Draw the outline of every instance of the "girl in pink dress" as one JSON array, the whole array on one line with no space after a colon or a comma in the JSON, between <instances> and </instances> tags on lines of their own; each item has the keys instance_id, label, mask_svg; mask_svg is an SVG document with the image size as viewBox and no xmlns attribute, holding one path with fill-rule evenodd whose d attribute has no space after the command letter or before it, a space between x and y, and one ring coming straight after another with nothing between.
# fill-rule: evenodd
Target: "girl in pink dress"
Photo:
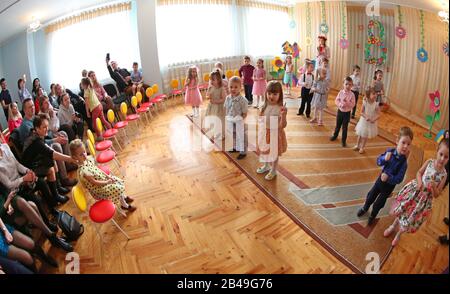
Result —
<instances>
[{"instance_id":1,"label":"girl in pink dress","mask_svg":"<svg viewBox=\"0 0 450 294\"><path fill-rule=\"evenodd\" d=\"M185 100L185 104L187 105L191 105L192 107L193 112L192 116L194 117L198 117L199 115L199 107L202 102L202 98L198 85L198 70L196 66L191 66L188 70L187 79L186 77L185 85L186 89Z\"/></svg>"},{"instance_id":2,"label":"girl in pink dress","mask_svg":"<svg viewBox=\"0 0 450 294\"><path fill-rule=\"evenodd\" d=\"M254 83L252 93L254 97L256 97L255 101L257 101L253 108L259 108L260 106L260 100L263 105L264 103L264 96L266 89L267 85L266 78L266 72L264 68L264 63L263 59L258 59L257 63L257 67L255 69L253 73L253 77Z\"/></svg>"}]
</instances>

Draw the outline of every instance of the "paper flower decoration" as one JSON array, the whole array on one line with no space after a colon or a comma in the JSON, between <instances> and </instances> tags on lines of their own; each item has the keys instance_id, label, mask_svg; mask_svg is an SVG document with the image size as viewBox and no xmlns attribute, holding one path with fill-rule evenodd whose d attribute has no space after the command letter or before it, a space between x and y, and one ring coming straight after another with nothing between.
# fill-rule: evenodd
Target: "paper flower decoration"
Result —
<instances>
[{"instance_id":1,"label":"paper flower decoration","mask_svg":"<svg viewBox=\"0 0 450 294\"><path fill-rule=\"evenodd\" d=\"M298 45L299 44L295 42L292 46L293 50L293 55L292 53L293 58L298 58L300 53L301 49Z\"/></svg>"},{"instance_id":2,"label":"paper flower decoration","mask_svg":"<svg viewBox=\"0 0 450 294\"><path fill-rule=\"evenodd\" d=\"M281 68L283 67L283 60L279 57L275 57L273 61L272 60L272 64L273 66L275 71L277 71Z\"/></svg>"},{"instance_id":3,"label":"paper flower decoration","mask_svg":"<svg viewBox=\"0 0 450 294\"><path fill-rule=\"evenodd\" d=\"M440 92L438 91L433 92L435 93L431 93L429 94L430 102L430 110L434 113L436 113L438 111L439 111L441 105L440 96Z\"/></svg>"},{"instance_id":4,"label":"paper flower decoration","mask_svg":"<svg viewBox=\"0 0 450 294\"><path fill-rule=\"evenodd\" d=\"M435 121L439 121L441 116L440 110L441 104L440 93L437 89L435 92L429 93L430 104L429 107L432 112L432 115L427 115L426 117L426 121L429 126L430 126L428 132L423 135L428 139L432 139L432 132L431 132Z\"/></svg>"},{"instance_id":5,"label":"paper flower decoration","mask_svg":"<svg viewBox=\"0 0 450 294\"><path fill-rule=\"evenodd\" d=\"M289 23L289 27L292 29L294 29L296 27L296 23L295 20L291 20Z\"/></svg>"},{"instance_id":6,"label":"paper flower decoration","mask_svg":"<svg viewBox=\"0 0 450 294\"><path fill-rule=\"evenodd\" d=\"M347 49L349 46L349 41L346 39L342 38L339 43L339 46L343 49Z\"/></svg>"},{"instance_id":7,"label":"paper flower decoration","mask_svg":"<svg viewBox=\"0 0 450 294\"><path fill-rule=\"evenodd\" d=\"M446 130L442 129L443 130L440 130L437 134L435 138L435 141L438 143L440 143L441 140L445 138L445 136Z\"/></svg>"},{"instance_id":8,"label":"paper flower decoration","mask_svg":"<svg viewBox=\"0 0 450 294\"><path fill-rule=\"evenodd\" d=\"M449 46L448 42L445 42L443 45L443 51L444 53L448 58L449 54Z\"/></svg>"},{"instance_id":9,"label":"paper flower decoration","mask_svg":"<svg viewBox=\"0 0 450 294\"><path fill-rule=\"evenodd\" d=\"M428 60L428 53L424 48L420 48L417 52L417 57L419 61L424 63L425 62Z\"/></svg>"},{"instance_id":10,"label":"paper flower decoration","mask_svg":"<svg viewBox=\"0 0 450 294\"><path fill-rule=\"evenodd\" d=\"M359 25L358 28L361 32L362 31L364 30L364 25Z\"/></svg>"},{"instance_id":11,"label":"paper flower decoration","mask_svg":"<svg viewBox=\"0 0 450 294\"><path fill-rule=\"evenodd\" d=\"M306 37L306 38L305 42L306 46L311 46L312 45L312 41L311 37Z\"/></svg>"},{"instance_id":12,"label":"paper flower decoration","mask_svg":"<svg viewBox=\"0 0 450 294\"><path fill-rule=\"evenodd\" d=\"M397 37L401 39L404 39L406 36L406 31L403 27L399 26L397 26L395 32Z\"/></svg>"},{"instance_id":13,"label":"paper flower decoration","mask_svg":"<svg viewBox=\"0 0 450 294\"><path fill-rule=\"evenodd\" d=\"M319 29L320 33L325 34L327 34L329 30L328 25L325 23L321 23Z\"/></svg>"}]
</instances>

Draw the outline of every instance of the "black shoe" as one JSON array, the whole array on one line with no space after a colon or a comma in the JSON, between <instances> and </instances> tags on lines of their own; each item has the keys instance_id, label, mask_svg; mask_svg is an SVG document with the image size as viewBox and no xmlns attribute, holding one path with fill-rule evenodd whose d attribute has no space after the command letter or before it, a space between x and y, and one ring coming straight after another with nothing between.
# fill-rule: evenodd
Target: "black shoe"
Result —
<instances>
[{"instance_id":1,"label":"black shoe","mask_svg":"<svg viewBox=\"0 0 450 294\"><path fill-rule=\"evenodd\" d=\"M371 226L375 221L376 217L370 216L369 215L368 222L368 226Z\"/></svg>"},{"instance_id":2,"label":"black shoe","mask_svg":"<svg viewBox=\"0 0 450 294\"><path fill-rule=\"evenodd\" d=\"M58 195L55 200L59 203L61 204L65 204L67 201L68 203L69 197L65 195Z\"/></svg>"},{"instance_id":3,"label":"black shoe","mask_svg":"<svg viewBox=\"0 0 450 294\"><path fill-rule=\"evenodd\" d=\"M449 218L447 217L445 217L444 220L443 220L446 225L449 225Z\"/></svg>"},{"instance_id":4,"label":"black shoe","mask_svg":"<svg viewBox=\"0 0 450 294\"><path fill-rule=\"evenodd\" d=\"M232 150L228 152L233 153L239 152L235 149Z\"/></svg>"},{"instance_id":5,"label":"black shoe","mask_svg":"<svg viewBox=\"0 0 450 294\"><path fill-rule=\"evenodd\" d=\"M241 152L237 158L239 160L240 160L246 157L247 155L242 153Z\"/></svg>"},{"instance_id":6,"label":"black shoe","mask_svg":"<svg viewBox=\"0 0 450 294\"><path fill-rule=\"evenodd\" d=\"M57 189L58 189L58 193L64 195L68 194L71 190L69 188L62 186L58 186Z\"/></svg>"},{"instance_id":7,"label":"black shoe","mask_svg":"<svg viewBox=\"0 0 450 294\"><path fill-rule=\"evenodd\" d=\"M309 119L311 118L310 115L307 115L306 118Z\"/></svg>"},{"instance_id":8,"label":"black shoe","mask_svg":"<svg viewBox=\"0 0 450 294\"><path fill-rule=\"evenodd\" d=\"M366 215L366 210L365 212L364 208L360 208L357 213L357 216L360 217L364 215L365 213Z\"/></svg>"},{"instance_id":9,"label":"black shoe","mask_svg":"<svg viewBox=\"0 0 450 294\"><path fill-rule=\"evenodd\" d=\"M439 239L438 237L440 243L443 245L449 245L449 240L447 236L448 235L441 235L443 236L439 236Z\"/></svg>"},{"instance_id":10,"label":"black shoe","mask_svg":"<svg viewBox=\"0 0 450 294\"><path fill-rule=\"evenodd\" d=\"M49 222L45 222L46 226L53 232L55 233L58 232L58 228L57 224L53 223L55 222L47 221Z\"/></svg>"},{"instance_id":11,"label":"black shoe","mask_svg":"<svg viewBox=\"0 0 450 294\"><path fill-rule=\"evenodd\" d=\"M303 113L299 113L298 111L297 115L299 116L303 116Z\"/></svg>"},{"instance_id":12,"label":"black shoe","mask_svg":"<svg viewBox=\"0 0 450 294\"><path fill-rule=\"evenodd\" d=\"M346 148L347 146L346 142L342 142L342 147Z\"/></svg>"},{"instance_id":13,"label":"black shoe","mask_svg":"<svg viewBox=\"0 0 450 294\"><path fill-rule=\"evenodd\" d=\"M355 119L355 116L353 115L350 117L353 119Z\"/></svg>"},{"instance_id":14,"label":"black shoe","mask_svg":"<svg viewBox=\"0 0 450 294\"><path fill-rule=\"evenodd\" d=\"M330 141L336 141L337 137L333 136L331 136L330 139Z\"/></svg>"},{"instance_id":15,"label":"black shoe","mask_svg":"<svg viewBox=\"0 0 450 294\"><path fill-rule=\"evenodd\" d=\"M58 264L57 261L43 251L42 248L38 247L40 248L35 248L34 251L35 256L38 258L42 261L53 267L58 268Z\"/></svg>"},{"instance_id":16,"label":"black shoe","mask_svg":"<svg viewBox=\"0 0 450 294\"><path fill-rule=\"evenodd\" d=\"M50 212L50 213L53 217L58 218L58 217L60 213L60 211L59 211L55 208L51 208L49 212Z\"/></svg>"},{"instance_id":17,"label":"black shoe","mask_svg":"<svg viewBox=\"0 0 450 294\"><path fill-rule=\"evenodd\" d=\"M54 234L52 234L48 239L53 246L58 247L66 251L67 252L72 252L73 250L73 246L67 242L63 240Z\"/></svg>"},{"instance_id":18,"label":"black shoe","mask_svg":"<svg viewBox=\"0 0 450 294\"><path fill-rule=\"evenodd\" d=\"M78 180L76 179L72 179L66 178L61 180L61 184L64 186L69 187L75 186L78 182Z\"/></svg>"}]
</instances>

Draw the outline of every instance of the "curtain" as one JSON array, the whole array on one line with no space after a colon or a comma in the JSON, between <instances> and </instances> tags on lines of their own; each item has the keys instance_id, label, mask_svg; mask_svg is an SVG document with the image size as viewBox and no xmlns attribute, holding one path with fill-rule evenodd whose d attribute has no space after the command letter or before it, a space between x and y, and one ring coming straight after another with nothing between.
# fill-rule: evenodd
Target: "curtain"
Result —
<instances>
[{"instance_id":1,"label":"curtain","mask_svg":"<svg viewBox=\"0 0 450 294\"><path fill-rule=\"evenodd\" d=\"M132 11L128 10L124 10L119 12L108 14L93 18L67 26L52 32L47 35L49 70L49 81L61 83L66 87L72 89L77 89L81 78L81 72L83 69L95 71L99 80L109 78L109 74L107 70L105 62L106 54L110 53L111 59L117 61L121 67L130 69L133 62L140 62L140 57L138 39Z\"/></svg>"},{"instance_id":2,"label":"curtain","mask_svg":"<svg viewBox=\"0 0 450 294\"><path fill-rule=\"evenodd\" d=\"M325 2L325 16L329 31L326 35L327 37L327 46L330 47L331 58L329 63L331 72L331 87L336 88L340 88L346 75L351 74L351 65L348 59L349 51L340 49L339 44L341 33L342 20L340 12L342 3L338 2ZM302 50L300 57L301 61L306 58L315 59L317 55L318 38L319 34L319 27L322 21L322 11L320 2L304 3L296 4L294 11L294 16L298 25L296 38ZM307 39L310 35L311 41L311 45L307 45ZM310 17L307 16L309 12Z\"/></svg>"},{"instance_id":3,"label":"curtain","mask_svg":"<svg viewBox=\"0 0 450 294\"><path fill-rule=\"evenodd\" d=\"M395 38L394 34L395 26L395 18L392 10L383 9L380 16L374 19L379 20L384 27L385 33L385 44L387 48L387 55L385 64L381 66L371 65L365 62L365 47L368 38L367 35L368 24L371 19L366 13L364 7L348 7L348 17L349 37L350 45L348 49L348 73L351 73L353 65L359 65L361 68L361 89L363 90L370 85L374 77L374 73L378 68L384 71L383 79L386 95L389 99L392 96L390 91L392 83L393 73L393 64L395 53ZM372 56L379 56L379 48L374 48L372 52ZM378 30L374 28L374 33L378 36Z\"/></svg>"},{"instance_id":4,"label":"curtain","mask_svg":"<svg viewBox=\"0 0 450 294\"><path fill-rule=\"evenodd\" d=\"M394 63L393 68L395 72L392 83L392 88L390 92L391 102L394 109L399 113L422 125L428 129L428 126L425 121L425 116L432 113L429 108L430 101L428 93L439 90L441 94L441 119L434 124L434 131L445 128L448 129L449 122L448 117L449 69L449 59L442 50L442 46L448 39L447 25L438 19L437 15L432 13L424 12L425 37L425 48L428 52L429 60L424 63L420 62L416 56L416 53L420 46L420 11L416 9L402 7L401 11L403 15L403 26L406 30L407 34L406 38L402 40L396 39ZM395 14L395 19L397 19L398 12L396 9Z\"/></svg>"}]
</instances>

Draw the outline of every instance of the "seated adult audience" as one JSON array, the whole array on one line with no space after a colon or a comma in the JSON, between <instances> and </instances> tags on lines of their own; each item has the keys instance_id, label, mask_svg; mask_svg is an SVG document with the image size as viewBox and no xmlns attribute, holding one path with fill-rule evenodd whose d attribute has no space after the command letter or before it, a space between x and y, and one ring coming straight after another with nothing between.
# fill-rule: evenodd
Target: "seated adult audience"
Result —
<instances>
[{"instance_id":1,"label":"seated adult audience","mask_svg":"<svg viewBox=\"0 0 450 294\"><path fill-rule=\"evenodd\" d=\"M27 138L31 136L33 127L34 115L34 105L32 99L26 99L23 105L23 109L25 114L22 123L18 129L19 131L19 140L23 150L25 150L24 145ZM46 143L59 153L63 153L63 149L67 154L70 154L70 150L68 148L68 142L67 135L62 132L55 137L47 139ZM58 175L59 175L58 179L61 178L61 184L64 186L72 186L76 184L76 181L68 178L67 174L66 164L62 161L57 160L57 164L59 172ZM59 187L60 192L63 194L67 193L67 189L63 189L63 187ZM68 165L67 167L72 168L76 167Z\"/></svg>"},{"instance_id":2,"label":"seated adult audience","mask_svg":"<svg viewBox=\"0 0 450 294\"><path fill-rule=\"evenodd\" d=\"M62 99L60 107L58 111L58 115L59 121L61 125L66 125L72 128L74 134L78 136L79 139L83 139L84 131L84 124L81 115L77 114L72 104L71 104L69 95L67 93L63 93ZM74 140L70 138L69 133L67 133L69 137L70 141Z\"/></svg>"},{"instance_id":3,"label":"seated adult audience","mask_svg":"<svg viewBox=\"0 0 450 294\"><path fill-rule=\"evenodd\" d=\"M59 109L58 97L56 93L56 84L52 83L54 84L51 84L50 89L49 100L51 104L54 109Z\"/></svg>"},{"instance_id":4,"label":"seated adult audience","mask_svg":"<svg viewBox=\"0 0 450 294\"><path fill-rule=\"evenodd\" d=\"M20 78L17 83L18 85L18 96L21 103L23 103L24 100L28 98L32 98L32 96L26 87L26 75L24 75L23 78Z\"/></svg>"},{"instance_id":5,"label":"seated adult audience","mask_svg":"<svg viewBox=\"0 0 450 294\"><path fill-rule=\"evenodd\" d=\"M32 97L34 100L34 102L39 95L39 89L41 89L42 88L40 84L40 80L39 78L35 78L33 81L32 93ZM41 96L47 96L47 92L46 94L45 90L42 90Z\"/></svg>"},{"instance_id":6,"label":"seated adult audience","mask_svg":"<svg viewBox=\"0 0 450 294\"><path fill-rule=\"evenodd\" d=\"M0 94L0 103L3 109L6 119L8 119L8 107L10 103L11 105L12 99L8 89L7 88L7 83L5 79L3 78L1 79L0 80L1 91Z\"/></svg>"},{"instance_id":7,"label":"seated adult audience","mask_svg":"<svg viewBox=\"0 0 450 294\"><path fill-rule=\"evenodd\" d=\"M75 134L71 126L64 124L60 124L60 121L57 115L57 110L53 109L51 105L48 97L44 97L41 104L39 114L47 114L49 117L49 128L48 137L53 138L60 134L64 137L67 133L68 142L72 141L75 137Z\"/></svg>"},{"instance_id":8,"label":"seated adult audience","mask_svg":"<svg viewBox=\"0 0 450 294\"><path fill-rule=\"evenodd\" d=\"M19 112L17 104L14 102L10 104L8 108L8 128L10 133L12 133L16 128L20 127L21 124L23 120L22 117L21 113Z\"/></svg>"},{"instance_id":9,"label":"seated adult audience","mask_svg":"<svg viewBox=\"0 0 450 294\"><path fill-rule=\"evenodd\" d=\"M90 71L88 74L89 79L92 81L92 85L98 99L102 105L104 113L106 114L110 109L114 110L114 104L112 98L108 95L103 86L97 79L96 75L94 71Z\"/></svg>"},{"instance_id":10,"label":"seated adult audience","mask_svg":"<svg viewBox=\"0 0 450 294\"><path fill-rule=\"evenodd\" d=\"M139 66L137 62L133 62L133 70L131 73L131 80L133 84L133 95L136 95L137 92L141 92L144 98L146 97L145 94L146 89L150 86L146 84L145 84L143 80L143 78L142 71L137 67Z\"/></svg>"},{"instance_id":11,"label":"seated adult audience","mask_svg":"<svg viewBox=\"0 0 450 294\"><path fill-rule=\"evenodd\" d=\"M120 93L123 93L128 96L132 96L133 94L133 84L131 80L131 75L126 69L122 69L118 67L118 65L116 61L112 61L110 65L110 61L107 57L106 61L108 70L110 76L116 83L118 89Z\"/></svg>"},{"instance_id":12,"label":"seated adult audience","mask_svg":"<svg viewBox=\"0 0 450 294\"><path fill-rule=\"evenodd\" d=\"M39 88L37 91L37 95L35 99L35 112L37 115L40 111L40 107L44 99L45 96L46 98L45 90L44 92L43 88Z\"/></svg>"},{"instance_id":13,"label":"seated adult audience","mask_svg":"<svg viewBox=\"0 0 450 294\"><path fill-rule=\"evenodd\" d=\"M41 114L34 117L33 122L33 131L31 136L27 138L24 145L23 158L22 160L24 165L34 171L36 175L41 178L47 177L47 182L53 197L54 202L48 205L53 206L57 204L55 202L65 203L68 199L67 196L63 196L59 195L57 185L57 175L54 166L54 161L65 162L76 164L77 162L69 156L56 151L45 143L45 138L48 132L49 119L46 114ZM78 181L75 179L70 179L70 183L66 181L61 183L66 186L72 186L76 185Z\"/></svg>"},{"instance_id":14,"label":"seated adult audience","mask_svg":"<svg viewBox=\"0 0 450 294\"><path fill-rule=\"evenodd\" d=\"M0 274L5 274L14 275L18 274L22 275L27 274L33 274L33 272L25 267L20 263L16 261L5 258L0 256Z\"/></svg>"},{"instance_id":15,"label":"seated adult audience","mask_svg":"<svg viewBox=\"0 0 450 294\"><path fill-rule=\"evenodd\" d=\"M69 95L71 103L77 113L81 114L82 117L85 122L87 122L89 130L90 129L92 129L92 121L87 115L84 98L80 97L80 96L75 94L71 91L68 89L64 89L60 84L56 84L55 90L58 98L58 103L61 104L63 94L66 93Z\"/></svg>"}]
</instances>

